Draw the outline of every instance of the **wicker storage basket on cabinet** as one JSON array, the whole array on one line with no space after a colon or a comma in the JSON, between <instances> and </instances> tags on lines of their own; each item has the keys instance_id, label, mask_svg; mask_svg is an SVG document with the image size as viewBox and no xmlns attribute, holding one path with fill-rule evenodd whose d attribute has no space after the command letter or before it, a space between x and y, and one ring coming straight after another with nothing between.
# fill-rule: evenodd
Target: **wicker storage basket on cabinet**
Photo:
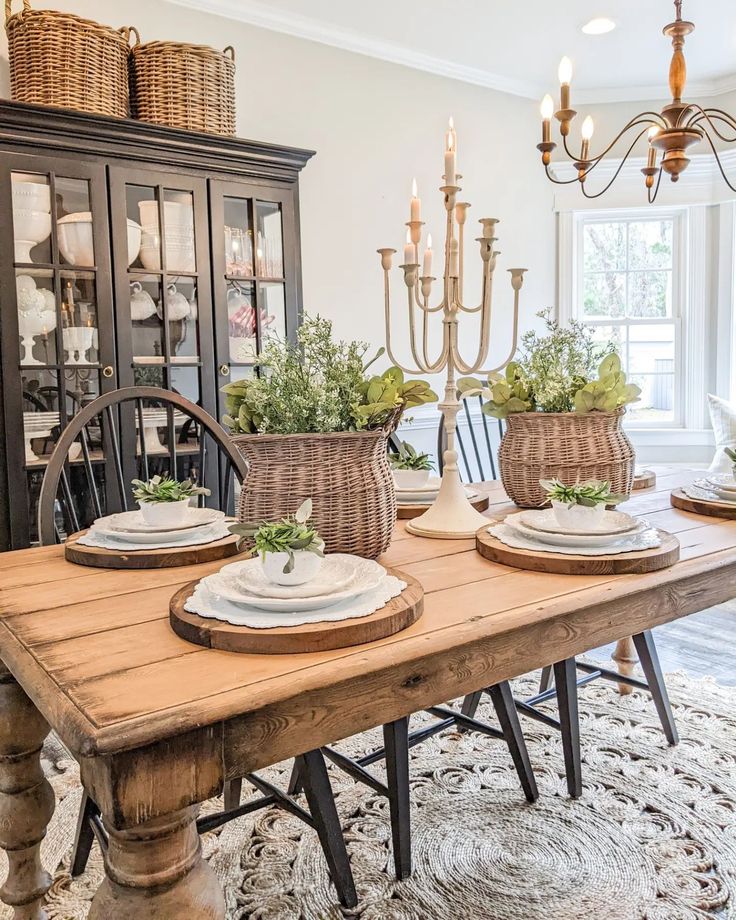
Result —
<instances>
[{"instance_id":1,"label":"wicker storage basket on cabinet","mask_svg":"<svg viewBox=\"0 0 736 920\"><path fill-rule=\"evenodd\" d=\"M10 69L11 94L13 99L20 102L65 108L118 117L129 117L129 97L128 66L130 33L138 34L134 28L115 29L71 14L50 10L32 10L29 0L23 0L23 10L12 14L12 0L6 0L5 7Z\"/></svg>"},{"instance_id":2,"label":"wicker storage basket on cabinet","mask_svg":"<svg viewBox=\"0 0 736 920\"><path fill-rule=\"evenodd\" d=\"M223 53L207 46L172 42L157 41L137 45L131 52L131 97L133 116L144 121L189 130L229 136L235 136L235 122L234 49L228 46Z\"/></svg>"},{"instance_id":3,"label":"wicker storage basket on cabinet","mask_svg":"<svg viewBox=\"0 0 736 920\"><path fill-rule=\"evenodd\" d=\"M507 429L499 449L499 464L504 489L517 506L529 508L541 507L548 502L538 480L558 478L567 484L590 479L610 481L613 492L628 493L632 490L635 458L634 448L622 428L624 409L615 412L563 413L528 412L508 414Z\"/></svg>"}]
</instances>

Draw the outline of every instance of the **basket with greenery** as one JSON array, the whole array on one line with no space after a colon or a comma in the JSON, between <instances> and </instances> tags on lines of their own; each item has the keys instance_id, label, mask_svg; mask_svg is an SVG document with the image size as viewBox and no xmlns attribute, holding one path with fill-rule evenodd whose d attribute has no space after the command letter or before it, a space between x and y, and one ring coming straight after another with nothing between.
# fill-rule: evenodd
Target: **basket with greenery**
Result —
<instances>
[{"instance_id":1,"label":"basket with greenery","mask_svg":"<svg viewBox=\"0 0 736 920\"><path fill-rule=\"evenodd\" d=\"M249 467L241 492L238 514L240 521L281 519L308 497L312 499L314 519L329 552L349 552L372 559L381 554L389 544L396 515L394 487L385 442L406 410L437 400L437 396L423 380L406 380L400 369L392 367L380 374L369 374L369 368L384 351L367 361L368 347L365 343L336 341L332 335L332 323L319 317L306 317L294 344L278 339L269 340L257 361L259 376L226 385L226 415L222 418Z\"/></svg>"},{"instance_id":2,"label":"basket with greenery","mask_svg":"<svg viewBox=\"0 0 736 920\"><path fill-rule=\"evenodd\" d=\"M485 384L472 378L462 378L457 385L465 397L481 393L486 399L484 413L506 420L507 429L499 449L499 466L504 487L514 502L522 507L540 507L549 501L538 480L559 478L563 481L608 480L617 493L629 494L633 483L634 450L621 425L626 405L639 400L640 388L628 380L613 346L596 344L589 327L574 321L564 328L546 313L537 314L545 321L545 335L531 330L523 336L519 355L501 373L493 374Z\"/></svg>"}]
</instances>

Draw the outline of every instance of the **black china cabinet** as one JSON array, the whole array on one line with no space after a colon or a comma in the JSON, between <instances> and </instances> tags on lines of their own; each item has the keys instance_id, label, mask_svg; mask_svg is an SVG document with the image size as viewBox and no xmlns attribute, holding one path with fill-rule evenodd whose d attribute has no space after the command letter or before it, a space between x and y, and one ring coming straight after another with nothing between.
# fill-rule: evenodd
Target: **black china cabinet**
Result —
<instances>
[{"instance_id":1,"label":"black china cabinet","mask_svg":"<svg viewBox=\"0 0 736 920\"><path fill-rule=\"evenodd\" d=\"M230 380L254 374L253 358L271 334L293 339L300 317L301 292L298 178L312 151L191 133L141 123L0 101L0 288L0 398L0 549L21 548L35 541L35 505L45 466L60 431L74 413L100 394L123 386L144 385L171 388L219 418L222 410L221 387ZM148 454L167 453L166 437L177 437L177 455L187 456L186 434L154 408L142 420L131 417L131 428L142 422ZM101 446L94 460L104 481L106 460ZM70 475L83 459L69 454Z\"/></svg>"}]
</instances>

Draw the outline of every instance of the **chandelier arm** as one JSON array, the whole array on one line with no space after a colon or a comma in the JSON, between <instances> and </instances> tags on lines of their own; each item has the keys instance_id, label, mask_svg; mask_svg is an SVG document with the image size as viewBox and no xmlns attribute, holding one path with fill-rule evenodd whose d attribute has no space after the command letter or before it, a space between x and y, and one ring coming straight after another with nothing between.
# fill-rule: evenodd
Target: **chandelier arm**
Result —
<instances>
[{"instance_id":1,"label":"chandelier arm","mask_svg":"<svg viewBox=\"0 0 736 920\"><path fill-rule=\"evenodd\" d=\"M584 182L581 182L581 189L585 197L592 200L600 197L607 192L614 183L618 177L634 148L640 139L646 132L642 131L634 140L623 157L613 176L606 186L600 191L594 194L588 194L585 188ZM588 173L587 170L582 179L587 178Z\"/></svg>"},{"instance_id":2,"label":"chandelier arm","mask_svg":"<svg viewBox=\"0 0 736 920\"><path fill-rule=\"evenodd\" d=\"M579 182L579 178L580 177L576 176L570 179L559 179L553 176L550 169L549 163L545 167L545 171L548 178L551 182L557 185L570 185Z\"/></svg>"},{"instance_id":3,"label":"chandelier arm","mask_svg":"<svg viewBox=\"0 0 736 920\"><path fill-rule=\"evenodd\" d=\"M390 278L388 269L384 271L385 322L386 342L386 353L392 364L399 367L404 371L411 374L424 374L429 372L422 367L411 368L401 363L396 357L393 351L391 338L390 299Z\"/></svg>"},{"instance_id":4,"label":"chandelier arm","mask_svg":"<svg viewBox=\"0 0 736 920\"><path fill-rule=\"evenodd\" d=\"M631 129L639 125L646 125L647 129L653 126L659 127L663 129L668 126L664 119L659 113L646 111L639 114L630 120L607 147L597 156L588 158L588 162L592 164L588 171L589 172L602 160ZM578 155L569 150L567 142L567 138L563 135L563 147L569 158L575 162L579 159ZM637 138L637 140L645 133L641 132Z\"/></svg>"},{"instance_id":5,"label":"chandelier arm","mask_svg":"<svg viewBox=\"0 0 736 920\"><path fill-rule=\"evenodd\" d=\"M416 365L420 368L420 372L425 374L433 372L434 365L428 361L422 361L418 353L417 341L418 343L413 300L413 285L407 285L408 300L409 320L409 341L412 357ZM424 320L426 324L426 314L424 314Z\"/></svg>"},{"instance_id":6,"label":"chandelier arm","mask_svg":"<svg viewBox=\"0 0 736 920\"><path fill-rule=\"evenodd\" d=\"M728 137L721 133L716 124L717 121L723 122L736 132L736 120L734 117L719 109L704 109L699 106L693 105L696 110L695 116L688 121L687 126L689 128L697 127L705 120L718 138L727 143L736 143L736 133L732 137Z\"/></svg>"},{"instance_id":7,"label":"chandelier arm","mask_svg":"<svg viewBox=\"0 0 736 920\"><path fill-rule=\"evenodd\" d=\"M704 129L704 134L710 146L723 179L730 190L736 192L736 185L732 184L727 176L715 145L708 131Z\"/></svg>"},{"instance_id":8,"label":"chandelier arm","mask_svg":"<svg viewBox=\"0 0 736 920\"><path fill-rule=\"evenodd\" d=\"M479 308L465 309L465 313L475 313L482 308L478 351L475 360L470 364L466 363L461 357L458 352L457 346L454 347L454 361L461 373L466 374L475 373L480 364L485 360L490 330L492 306L492 276L489 263L484 263L485 271L484 270L482 297ZM457 308L462 309L458 300L454 302Z\"/></svg>"},{"instance_id":9,"label":"chandelier arm","mask_svg":"<svg viewBox=\"0 0 736 920\"><path fill-rule=\"evenodd\" d=\"M659 192L660 187L663 174L664 170L660 167L656 184L652 192L652 188L647 188L648 202L649 204L653 204L655 201Z\"/></svg>"}]
</instances>

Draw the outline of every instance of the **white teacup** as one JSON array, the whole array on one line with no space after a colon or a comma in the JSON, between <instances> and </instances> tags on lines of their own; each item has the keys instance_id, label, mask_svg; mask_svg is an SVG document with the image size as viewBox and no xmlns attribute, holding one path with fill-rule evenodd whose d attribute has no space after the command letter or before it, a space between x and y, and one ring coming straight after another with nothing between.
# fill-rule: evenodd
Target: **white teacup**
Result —
<instances>
[{"instance_id":1,"label":"white teacup","mask_svg":"<svg viewBox=\"0 0 736 920\"><path fill-rule=\"evenodd\" d=\"M600 529L606 510L605 504L599 503L593 506L586 506L578 504L569 504L553 500L552 505L557 523L567 530L589 531Z\"/></svg>"},{"instance_id":2,"label":"white teacup","mask_svg":"<svg viewBox=\"0 0 736 920\"><path fill-rule=\"evenodd\" d=\"M284 569L290 559L286 552L268 553L261 557L261 564L266 578L275 584L289 586L304 584L314 578L318 573L322 565L323 559L314 553L304 550L295 550L294 554L294 569L290 572L285 574Z\"/></svg>"},{"instance_id":3,"label":"white teacup","mask_svg":"<svg viewBox=\"0 0 736 920\"><path fill-rule=\"evenodd\" d=\"M189 498L173 502L155 502L137 501L145 523L154 526L177 526L185 521L190 504Z\"/></svg>"}]
</instances>

